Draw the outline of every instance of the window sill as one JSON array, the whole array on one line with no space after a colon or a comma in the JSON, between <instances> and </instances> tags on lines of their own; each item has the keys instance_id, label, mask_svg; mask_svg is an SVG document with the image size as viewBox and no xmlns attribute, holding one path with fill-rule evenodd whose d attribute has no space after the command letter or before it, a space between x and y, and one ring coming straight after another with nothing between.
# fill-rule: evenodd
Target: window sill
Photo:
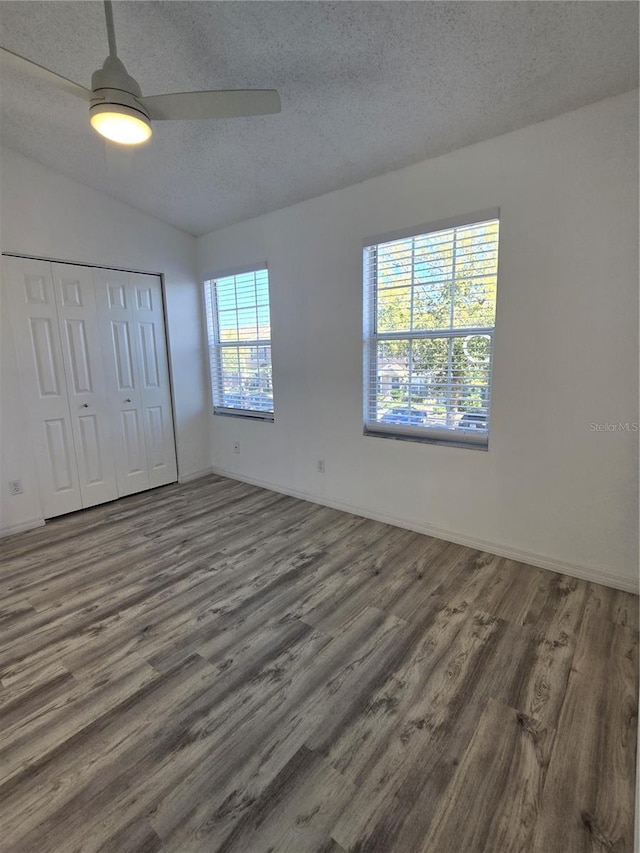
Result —
<instances>
[{"instance_id":1,"label":"window sill","mask_svg":"<svg viewBox=\"0 0 640 853\"><path fill-rule=\"evenodd\" d=\"M436 445L471 450L488 451L488 437L486 442L470 441L464 441L463 439L441 438L431 435L425 435L389 432L365 427L362 434L366 437L370 437L388 439L397 441Z\"/></svg>"},{"instance_id":2,"label":"window sill","mask_svg":"<svg viewBox=\"0 0 640 853\"><path fill-rule=\"evenodd\" d=\"M274 413L268 412L261 412L246 410L222 409L214 408L213 415L217 416L239 418L249 420L256 420L266 422L274 422Z\"/></svg>"}]
</instances>

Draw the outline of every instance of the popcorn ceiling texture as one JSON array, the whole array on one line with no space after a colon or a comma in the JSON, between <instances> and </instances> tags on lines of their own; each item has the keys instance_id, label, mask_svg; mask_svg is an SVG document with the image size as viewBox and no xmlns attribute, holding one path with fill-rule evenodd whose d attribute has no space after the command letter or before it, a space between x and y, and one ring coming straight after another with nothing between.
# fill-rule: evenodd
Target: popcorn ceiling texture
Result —
<instances>
[{"instance_id":1,"label":"popcorn ceiling texture","mask_svg":"<svg viewBox=\"0 0 640 853\"><path fill-rule=\"evenodd\" d=\"M2 144L189 232L197 235L513 130L638 86L638 4L629 2L138 2L114 3L118 52L145 94L213 88L278 88L283 108L281 115L213 121L156 123L151 143L132 152L107 147L90 128L84 103L41 85L27 75L2 67ZM0 2L1 44L86 86L106 55L108 46L101 2Z\"/></svg>"}]
</instances>

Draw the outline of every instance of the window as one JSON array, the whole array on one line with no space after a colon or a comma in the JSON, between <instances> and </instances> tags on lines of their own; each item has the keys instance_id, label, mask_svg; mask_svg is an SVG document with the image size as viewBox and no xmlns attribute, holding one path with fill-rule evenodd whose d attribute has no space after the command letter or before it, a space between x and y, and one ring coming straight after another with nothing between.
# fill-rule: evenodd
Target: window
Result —
<instances>
[{"instance_id":1,"label":"window","mask_svg":"<svg viewBox=\"0 0 640 853\"><path fill-rule=\"evenodd\" d=\"M494 211L482 220L371 244L364 247L364 341L365 359L364 420L366 433L480 446L488 444L490 412L493 338L495 322L499 221Z\"/></svg>"},{"instance_id":2,"label":"window","mask_svg":"<svg viewBox=\"0 0 640 853\"><path fill-rule=\"evenodd\" d=\"M209 352L214 412L272 419L274 410L271 359L271 340L268 271L264 268L210 279L204 283L208 333Z\"/></svg>"}]
</instances>

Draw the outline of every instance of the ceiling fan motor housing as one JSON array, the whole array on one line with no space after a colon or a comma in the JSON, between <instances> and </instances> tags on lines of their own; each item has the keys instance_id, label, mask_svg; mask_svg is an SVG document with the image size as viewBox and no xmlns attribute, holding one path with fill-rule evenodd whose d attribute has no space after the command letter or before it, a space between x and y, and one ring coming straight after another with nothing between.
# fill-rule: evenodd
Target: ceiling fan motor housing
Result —
<instances>
[{"instance_id":1,"label":"ceiling fan motor housing","mask_svg":"<svg viewBox=\"0 0 640 853\"><path fill-rule=\"evenodd\" d=\"M124 65L117 56L109 55L105 61L102 69L95 71L92 76L91 86L92 90L91 107L91 112L98 107L104 109L107 105L112 104L141 116L148 123L150 119L149 114L140 101L142 95L140 87L136 80L128 74Z\"/></svg>"}]
</instances>

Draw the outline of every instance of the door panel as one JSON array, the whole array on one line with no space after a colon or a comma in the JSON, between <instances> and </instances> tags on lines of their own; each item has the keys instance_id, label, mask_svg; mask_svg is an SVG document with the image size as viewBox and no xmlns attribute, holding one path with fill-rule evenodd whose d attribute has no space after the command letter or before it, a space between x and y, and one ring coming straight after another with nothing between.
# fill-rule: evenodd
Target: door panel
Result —
<instances>
[{"instance_id":1,"label":"door panel","mask_svg":"<svg viewBox=\"0 0 640 853\"><path fill-rule=\"evenodd\" d=\"M104 392L105 384L99 339L93 276L92 269L74 265L54 263L52 269L69 402L83 506L87 507L118 498L108 401Z\"/></svg>"},{"instance_id":2,"label":"door panel","mask_svg":"<svg viewBox=\"0 0 640 853\"><path fill-rule=\"evenodd\" d=\"M70 356L71 371L74 395L92 394L94 390L91 374L91 360L89 356L85 320L64 320L64 327L66 334L66 343Z\"/></svg>"},{"instance_id":3,"label":"door panel","mask_svg":"<svg viewBox=\"0 0 640 853\"><path fill-rule=\"evenodd\" d=\"M82 452L85 462L87 483L92 485L104 483L105 478L105 472L102 457L100 450L100 433L96 415L85 415L78 418L82 448Z\"/></svg>"},{"instance_id":4,"label":"door panel","mask_svg":"<svg viewBox=\"0 0 640 853\"><path fill-rule=\"evenodd\" d=\"M94 274L99 321L99 332L102 349L107 394L112 418L118 492L122 496L150 488L142 404L138 378L137 353L133 341L134 332L132 302L132 291L128 273L103 269L95 269Z\"/></svg>"},{"instance_id":5,"label":"door panel","mask_svg":"<svg viewBox=\"0 0 640 853\"><path fill-rule=\"evenodd\" d=\"M154 311L154 300L151 286L146 286L140 282L142 278L138 277L138 281L135 285L136 301L137 309L145 311Z\"/></svg>"},{"instance_id":6,"label":"door panel","mask_svg":"<svg viewBox=\"0 0 640 853\"><path fill-rule=\"evenodd\" d=\"M60 283L60 295L63 307L83 307L80 288L80 282L78 278L62 277ZM71 265L64 265L68 267Z\"/></svg>"},{"instance_id":7,"label":"door panel","mask_svg":"<svg viewBox=\"0 0 640 853\"><path fill-rule=\"evenodd\" d=\"M126 289L128 282L128 275L117 271L97 270L96 274L104 280L107 289L110 309L127 309ZM112 276L121 276L120 282L111 282Z\"/></svg>"},{"instance_id":8,"label":"door panel","mask_svg":"<svg viewBox=\"0 0 640 853\"><path fill-rule=\"evenodd\" d=\"M52 320L48 317L31 317L29 321L31 336L31 343L36 372L39 393L41 397L51 396L58 397L62 394L60 387L64 388L64 383L61 379L59 372L62 366L54 351L53 333L57 336L57 330L52 333Z\"/></svg>"},{"instance_id":9,"label":"door panel","mask_svg":"<svg viewBox=\"0 0 640 853\"><path fill-rule=\"evenodd\" d=\"M118 390L122 392L134 390L136 386L133 356L130 338L130 321L111 321L113 355L115 362L115 377Z\"/></svg>"},{"instance_id":10,"label":"door panel","mask_svg":"<svg viewBox=\"0 0 640 853\"><path fill-rule=\"evenodd\" d=\"M135 341L140 369L140 388L144 417L150 486L158 486L173 482L177 479L177 470L168 363L161 283L159 276L136 274L131 274L131 284L135 295L133 313L136 330Z\"/></svg>"},{"instance_id":11,"label":"door panel","mask_svg":"<svg viewBox=\"0 0 640 853\"><path fill-rule=\"evenodd\" d=\"M29 421L29 437L37 465L38 485L44 518L48 518L80 509L82 501L65 376L50 262L6 257L4 261L22 390Z\"/></svg>"},{"instance_id":12,"label":"door panel","mask_svg":"<svg viewBox=\"0 0 640 853\"><path fill-rule=\"evenodd\" d=\"M27 264L33 265L43 263L46 267L46 274L39 274L29 273L23 270L16 270L17 277L21 279L21 287L18 285L23 293L25 302L29 304L50 304L49 291L47 280L51 276L48 262L33 261L35 262L26 261ZM19 259L7 259L7 263L12 263L15 267L23 262Z\"/></svg>"},{"instance_id":13,"label":"door panel","mask_svg":"<svg viewBox=\"0 0 640 853\"><path fill-rule=\"evenodd\" d=\"M162 409L159 405L146 408L147 420L147 430L149 450L150 466L151 470L161 469L164 463L164 456L163 449L165 434Z\"/></svg>"},{"instance_id":14,"label":"door panel","mask_svg":"<svg viewBox=\"0 0 640 853\"><path fill-rule=\"evenodd\" d=\"M126 410L121 412L122 433L124 438L124 447L126 455L127 470L134 474L141 474L145 472L147 468L147 461L144 443L144 432L139 420L138 410L134 409Z\"/></svg>"},{"instance_id":15,"label":"door panel","mask_svg":"<svg viewBox=\"0 0 640 853\"><path fill-rule=\"evenodd\" d=\"M140 349L142 360L142 367L143 371L142 375L143 387L148 390L156 390L160 385L158 359L158 355L155 336L155 328L153 322L140 322L138 326L140 338Z\"/></svg>"},{"instance_id":16,"label":"door panel","mask_svg":"<svg viewBox=\"0 0 640 853\"><path fill-rule=\"evenodd\" d=\"M75 471L69 451L73 448L73 442L67 420L63 418L45 420L43 423L54 491L57 495L67 492L73 488Z\"/></svg>"}]
</instances>

